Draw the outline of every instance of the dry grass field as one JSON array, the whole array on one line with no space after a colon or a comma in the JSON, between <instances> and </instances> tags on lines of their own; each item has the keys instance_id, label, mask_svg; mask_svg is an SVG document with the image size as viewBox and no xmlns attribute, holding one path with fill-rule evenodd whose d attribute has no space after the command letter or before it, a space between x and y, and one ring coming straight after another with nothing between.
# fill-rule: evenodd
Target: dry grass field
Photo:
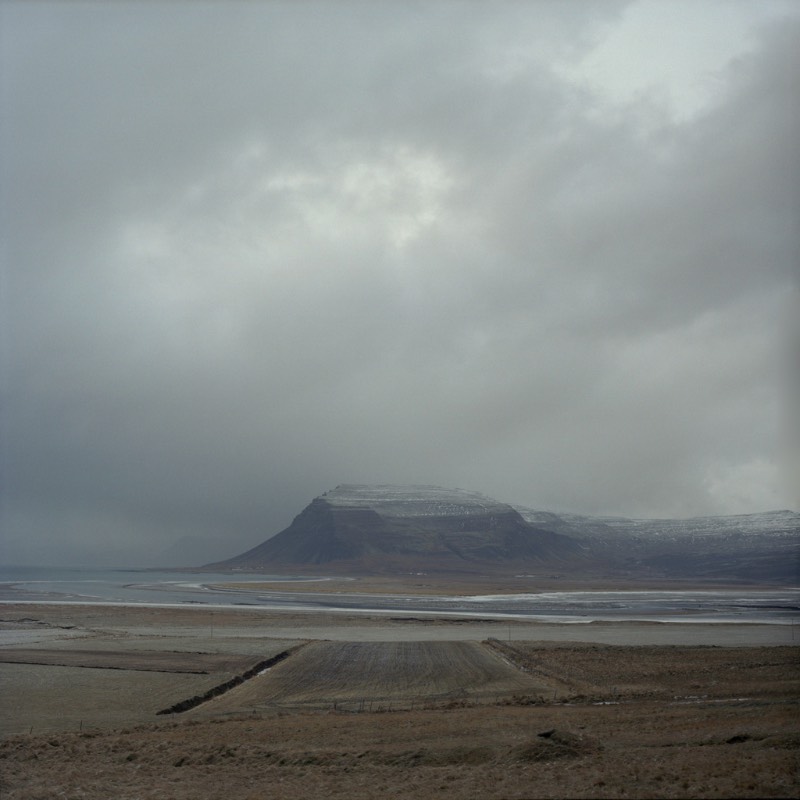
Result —
<instances>
[{"instance_id":1,"label":"dry grass field","mask_svg":"<svg viewBox=\"0 0 800 800\"><path fill-rule=\"evenodd\" d=\"M520 706L451 704L419 710L383 712L284 712L211 721L178 721L160 726L148 725L103 733L93 731L7 738L0 746L3 798L46 800L56 797L171 800L341 797L354 798L401 798L666 797L794 797L798 788L797 709L750 703L684 705L643 702L630 705L559 704Z\"/></svg>"},{"instance_id":2,"label":"dry grass field","mask_svg":"<svg viewBox=\"0 0 800 800\"><path fill-rule=\"evenodd\" d=\"M668 644L625 646L591 640L608 635L608 628L571 627L587 641L536 641L534 629L467 623L461 626L414 625L368 619L324 618L328 640L308 635L322 625L318 614L219 612L211 627L208 610L39 606L4 607L0 625L2 698L0 709L0 796L5 800L48 800L59 797L87 800L246 800L344 797L409 799L592 797L794 797L800 793L800 648L793 646L692 646ZM156 714L189 698L199 697L255 668L253 676L181 713ZM668 642L680 635L666 626L657 629ZM264 659L285 653L284 659L262 670ZM487 627L504 638L486 637ZM701 634L693 625L692 642Z\"/></svg>"},{"instance_id":3,"label":"dry grass field","mask_svg":"<svg viewBox=\"0 0 800 800\"><path fill-rule=\"evenodd\" d=\"M0 709L0 734L102 728L153 721L158 712L181 700L203 694L247 670L260 660L251 655L187 652L116 650L71 650L27 647L0 649L0 686L4 687ZM265 657L282 651L286 642L263 643Z\"/></svg>"},{"instance_id":4,"label":"dry grass field","mask_svg":"<svg viewBox=\"0 0 800 800\"><path fill-rule=\"evenodd\" d=\"M766 703L795 697L800 702L800 647L753 647L749 648L653 646L622 647L610 645L566 643L494 642L493 644L521 669L543 682L547 681L564 696L585 701L639 700L686 701L758 700Z\"/></svg>"}]
</instances>

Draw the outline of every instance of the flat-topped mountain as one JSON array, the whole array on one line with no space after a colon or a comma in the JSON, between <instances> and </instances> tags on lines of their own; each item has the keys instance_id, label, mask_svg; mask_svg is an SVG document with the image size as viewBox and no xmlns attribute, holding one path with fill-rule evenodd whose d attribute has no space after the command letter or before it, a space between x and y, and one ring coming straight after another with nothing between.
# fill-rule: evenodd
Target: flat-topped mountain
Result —
<instances>
[{"instance_id":1,"label":"flat-topped mountain","mask_svg":"<svg viewBox=\"0 0 800 800\"><path fill-rule=\"evenodd\" d=\"M738 580L789 583L800 582L800 514L788 510L747 515L685 519L636 519L581 516L511 506L475 492L429 486L361 485L345 484L316 497L286 529L239 556L208 566L216 569L348 571L375 572L494 571L554 572L564 576L657 579Z\"/></svg>"},{"instance_id":2,"label":"flat-topped mountain","mask_svg":"<svg viewBox=\"0 0 800 800\"><path fill-rule=\"evenodd\" d=\"M232 559L215 564L215 568L266 569L277 566L340 565L344 567L371 570L459 570L483 564L554 563L581 557L585 550L577 541L553 531L541 529L525 521L515 508L474 492L428 486L341 485L315 499L297 516L289 527L256 547Z\"/></svg>"},{"instance_id":3,"label":"flat-topped mountain","mask_svg":"<svg viewBox=\"0 0 800 800\"><path fill-rule=\"evenodd\" d=\"M513 507L476 492L425 485L411 485L407 486L344 484L324 494L320 497L333 507L342 508L372 508L385 517L433 517L468 516L509 513L514 511Z\"/></svg>"}]
</instances>

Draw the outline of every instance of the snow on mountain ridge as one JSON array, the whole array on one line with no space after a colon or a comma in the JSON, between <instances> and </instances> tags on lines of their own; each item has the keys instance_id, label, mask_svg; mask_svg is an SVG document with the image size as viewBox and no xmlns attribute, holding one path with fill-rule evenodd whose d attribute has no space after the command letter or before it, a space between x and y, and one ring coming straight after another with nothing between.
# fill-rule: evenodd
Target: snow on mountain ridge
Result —
<instances>
[{"instance_id":1,"label":"snow on mountain ridge","mask_svg":"<svg viewBox=\"0 0 800 800\"><path fill-rule=\"evenodd\" d=\"M800 533L800 514L789 511L776 511L741 515L696 517L681 519L634 519L601 517L597 520L618 530L636 533L684 535L717 535L721 533L756 534L769 534Z\"/></svg>"},{"instance_id":2,"label":"snow on mountain ridge","mask_svg":"<svg viewBox=\"0 0 800 800\"><path fill-rule=\"evenodd\" d=\"M543 524L559 522L579 528L600 527L617 533L634 534L644 534L650 536L670 535L674 536L734 534L800 534L800 513L787 510L772 511L726 516L710 516L683 518L631 518L611 516L590 516L567 513L558 513L514 506L524 519L532 524Z\"/></svg>"},{"instance_id":3,"label":"snow on mountain ridge","mask_svg":"<svg viewBox=\"0 0 800 800\"><path fill-rule=\"evenodd\" d=\"M684 518L630 518L618 516L594 516L546 511L502 503L478 492L427 485L359 484L341 484L317 497L336 508L369 508L386 517L435 517L490 514L517 512L529 524L553 529L567 527L575 530L613 533L627 535L664 536L673 537L730 534L787 534L800 533L800 513L784 510L727 516L708 516Z\"/></svg>"},{"instance_id":4,"label":"snow on mountain ridge","mask_svg":"<svg viewBox=\"0 0 800 800\"><path fill-rule=\"evenodd\" d=\"M425 485L374 485L342 484L315 498L286 528L250 550L213 566L225 568L271 568L275 565L314 566L337 565L342 569L414 572L422 570L503 569L522 564L566 574L652 579L736 580L798 584L800 572L800 514L786 510L728 517L704 517L679 520L635 519L564 514L512 506L476 492Z\"/></svg>"},{"instance_id":5,"label":"snow on mountain ridge","mask_svg":"<svg viewBox=\"0 0 800 800\"><path fill-rule=\"evenodd\" d=\"M458 489L449 489L427 485L376 485L342 484L318 497L336 508L370 508L385 517L432 517L481 515L514 512L510 505L501 503L479 493Z\"/></svg>"}]
</instances>

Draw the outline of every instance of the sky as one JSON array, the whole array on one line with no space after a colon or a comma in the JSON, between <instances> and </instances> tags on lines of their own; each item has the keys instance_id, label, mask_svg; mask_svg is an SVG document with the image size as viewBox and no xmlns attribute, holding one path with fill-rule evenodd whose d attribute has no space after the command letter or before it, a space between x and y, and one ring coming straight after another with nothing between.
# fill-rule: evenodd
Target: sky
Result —
<instances>
[{"instance_id":1,"label":"sky","mask_svg":"<svg viewBox=\"0 0 800 800\"><path fill-rule=\"evenodd\" d=\"M0 390L0 560L7 564L120 565L198 564L237 554L285 528L311 499L341 483L432 484L481 492L502 501L545 510L644 517L684 517L800 508L800 376L800 225L800 5L790 0L498 0L326 0L223 2L0 2L0 191L2 232Z\"/></svg>"}]
</instances>

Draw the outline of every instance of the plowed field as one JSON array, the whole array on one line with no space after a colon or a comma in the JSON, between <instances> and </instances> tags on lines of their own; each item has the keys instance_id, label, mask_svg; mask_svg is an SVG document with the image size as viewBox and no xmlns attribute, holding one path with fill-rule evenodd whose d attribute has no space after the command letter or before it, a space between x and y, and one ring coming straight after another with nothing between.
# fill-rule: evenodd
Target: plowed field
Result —
<instances>
[{"instance_id":1,"label":"plowed field","mask_svg":"<svg viewBox=\"0 0 800 800\"><path fill-rule=\"evenodd\" d=\"M484 644L472 642L314 642L304 647L282 663L212 702L214 713L243 710L272 705L309 707L376 708L390 704L408 706L424 701L455 699L499 699L517 694L534 694L548 691L548 687L535 676L522 672ZM211 708L205 708L199 713L207 713Z\"/></svg>"}]
</instances>

